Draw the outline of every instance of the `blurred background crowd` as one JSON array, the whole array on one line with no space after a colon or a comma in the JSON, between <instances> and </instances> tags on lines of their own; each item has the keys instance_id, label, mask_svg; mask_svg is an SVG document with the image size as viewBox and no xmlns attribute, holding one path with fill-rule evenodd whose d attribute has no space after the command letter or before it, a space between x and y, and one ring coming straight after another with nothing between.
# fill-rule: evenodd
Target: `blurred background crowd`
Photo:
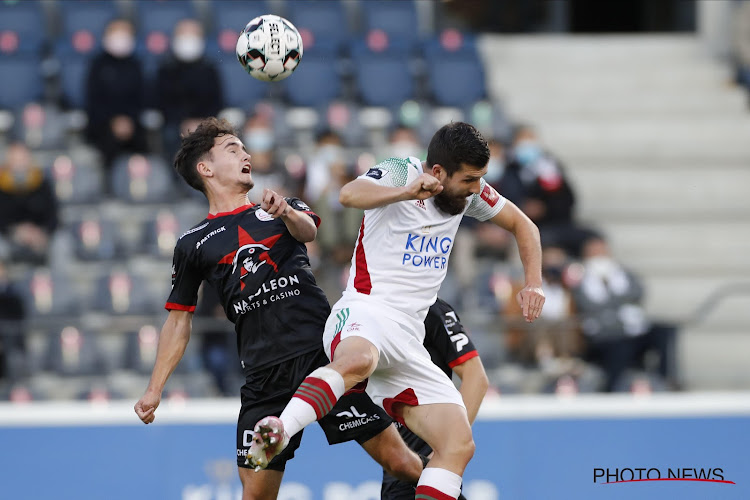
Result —
<instances>
[{"instance_id":1,"label":"blurred background crowd","mask_svg":"<svg viewBox=\"0 0 750 500\"><path fill-rule=\"evenodd\" d=\"M307 245L315 273L332 303L341 295L361 215L338 204L340 186L390 156L423 156L432 132L450 120L470 121L490 140L491 158L485 179L532 218L542 230L546 306L540 322L526 325L513 298L523 283L511 236L496 227L467 218L462 224L441 296L455 306L485 361L494 393L648 392L685 389L678 346L682 323L696 304L665 317L646 304L648 258L629 262L627 249L637 245L657 255L659 225L626 238L627 229L655 219L670 224L659 206L640 209L639 191L625 191L616 210L605 199L629 170L637 188L649 191L649 180L637 180L646 169L627 165L606 178L604 169L572 176L560 153L547 147L545 129L562 144L565 134L588 134L565 122L563 133L551 125L568 111L557 106L568 102L553 60L532 43L518 51L481 42L481 32L532 33L619 31L694 32L699 2L630 2L631 7L603 16L596 1L523 1L253 0L1 0L0 13L0 400L87 399L95 401L140 396L152 366L169 288L172 251L177 238L207 215L205 199L173 174L171 160L182 134L203 117L217 115L232 121L251 155L255 187L248 196L255 202L265 186L302 199L323 218L316 242ZM168 399L235 395L241 383L233 330L211 290L204 286L189 350L166 389ZM234 56L237 34L251 18L265 13L278 13L293 22L302 34L305 50L299 69L286 81L268 84L246 75ZM726 3L737 12L736 47L722 65L736 75L723 84L735 96L750 74L750 4ZM579 179L591 185L607 187L581 218ZM514 86L540 92L529 98L548 114L524 113L524 92L513 93ZM659 150L637 144L628 150L651 155L675 171ZM614 139L592 133L579 141L586 145ZM610 91L608 104L618 105L617 84ZM609 163L628 162L614 150ZM746 203L732 206L747 217ZM575 109L585 117L597 110ZM606 222L614 210L615 229Z\"/></svg>"}]
</instances>

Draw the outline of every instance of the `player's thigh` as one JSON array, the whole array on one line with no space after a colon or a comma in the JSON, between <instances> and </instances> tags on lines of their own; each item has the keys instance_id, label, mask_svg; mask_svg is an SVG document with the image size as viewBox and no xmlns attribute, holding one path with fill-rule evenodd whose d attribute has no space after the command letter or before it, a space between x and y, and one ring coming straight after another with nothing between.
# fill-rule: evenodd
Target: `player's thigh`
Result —
<instances>
[{"instance_id":1,"label":"player's thigh","mask_svg":"<svg viewBox=\"0 0 750 500\"><path fill-rule=\"evenodd\" d=\"M402 479L417 483L423 469L423 462L416 453L407 446L396 428L395 424L391 424L385 430L361 444L364 450L389 473Z\"/></svg>"},{"instance_id":2,"label":"player's thigh","mask_svg":"<svg viewBox=\"0 0 750 500\"><path fill-rule=\"evenodd\" d=\"M430 445L436 453L443 453L474 446L471 429L465 408L456 404L446 403L439 403L414 406L402 405L398 409L408 428Z\"/></svg>"},{"instance_id":3,"label":"player's thigh","mask_svg":"<svg viewBox=\"0 0 750 500\"><path fill-rule=\"evenodd\" d=\"M243 487L243 493L242 500L275 500L278 495L284 472L273 470L263 470L256 472L253 469L238 467L241 482Z\"/></svg>"}]
</instances>

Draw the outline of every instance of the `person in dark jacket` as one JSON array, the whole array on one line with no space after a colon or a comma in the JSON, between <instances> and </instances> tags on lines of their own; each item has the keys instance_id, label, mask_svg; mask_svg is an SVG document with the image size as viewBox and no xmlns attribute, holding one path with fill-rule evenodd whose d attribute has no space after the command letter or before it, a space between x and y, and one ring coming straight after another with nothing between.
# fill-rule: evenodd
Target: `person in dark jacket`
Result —
<instances>
[{"instance_id":1,"label":"person in dark jacket","mask_svg":"<svg viewBox=\"0 0 750 500\"><path fill-rule=\"evenodd\" d=\"M162 112L165 121L164 134L164 145L166 154L171 158L179 145L181 135L195 128L200 119L217 115L223 106L222 86L218 70L214 62L205 56L205 39L202 25L195 19L183 19L176 24L171 43L171 53L161 62L157 73L156 86L156 107Z\"/></svg>"},{"instance_id":2,"label":"person in dark jacket","mask_svg":"<svg viewBox=\"0 0 750 500\"><path fill-rule=\"evenodd\" d=\"M123 19L115 19L108 24L102 40L104 50L92 60L88 71L86 93L86 110L88 117L87 138L103 154L105 163L109 167L116 156L125 153L144 152L146 148L145 132L139 122L140 116L145 108L145 82L141 62L134 54L135 44L135 31L132 23Z\"/></svg>"}]
</instances>

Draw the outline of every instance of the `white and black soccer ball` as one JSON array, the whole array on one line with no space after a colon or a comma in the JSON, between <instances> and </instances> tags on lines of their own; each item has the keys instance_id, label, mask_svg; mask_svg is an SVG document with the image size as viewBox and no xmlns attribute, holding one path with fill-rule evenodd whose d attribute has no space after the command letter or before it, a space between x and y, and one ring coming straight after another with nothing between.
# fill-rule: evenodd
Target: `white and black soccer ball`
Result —
<instances>
[{"instance_id":1,"label":"white and black soccer ball","mask_svg":"<svg viewBox=\"0 0 750 500\"><path fill-rule=\"evenodd\" d=\"M279 16L273 15L262 15L251 20L241 32L236 45L236 54L240 63L251 76L261 81L277 81L288 77L296 68L299 64L303 54L303 47L302 40L298 31L291 22Z\"/></svg>"}]
</instances>

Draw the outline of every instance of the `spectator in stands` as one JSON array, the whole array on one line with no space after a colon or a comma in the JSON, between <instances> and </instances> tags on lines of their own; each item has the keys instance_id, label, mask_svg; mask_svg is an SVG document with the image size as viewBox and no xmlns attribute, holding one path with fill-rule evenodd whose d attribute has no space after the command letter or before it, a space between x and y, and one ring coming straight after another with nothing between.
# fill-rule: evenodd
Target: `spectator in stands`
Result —
<instances>
[{"instance_id":1,"label":"spectator in stands","mask_svg":"<svg viewBox=\"0 0 750 500\"><path fill-rule=\"evenodd\" d=\"M322 220L331 221L327 224L321 224L316 240L324 254L331 256L336 263L345 264L351 257L353 248L348 234L356 234L363 214L357 210L344 208L339 201L339 192L341 187L353 178L353 167L347 160L341 137L335 132L327 130L320 133L317 138L315 150L307 164L304 197L311 205L314 211L321 216Z\"/></svg>"},{"instance_id":2,"label":"spectator in stands","mask_svg":"<svg viewBox=\"0 0 750 500\"><path fill-rule=\"evenodd\" d=\"M579 256L582 243L592 233L587 229L580 226L574 221L574 210L575 198L573 190L565 175L564 168L558 159L543 149L533 128L522 124L515 130L509 164L505 168L501 182L501 193L520 207L539 227L544 245L555 245L564 247L572 255Z\"/></svg>"},{"instance_id":3,"label":"spectator in stands","mask_svg":"<svg viewBox=\"0 0 750 500\"><path fill-rule=\"evenodd\" d=\"M299 196L286 174L286 170L278 163L275 146L275 136L271 117L261 113L257 113L248 117L244 125L242 133L242 140L248 152L251 156L252 172L255 187L249 194L251 201L260 202L260 200L253 199L254 196L260 196L265 188L271 189L284 196Z\"/></svg>"},{"instance_id":4,"label":"spectator in stands","mask_svg":"<svg viewBox=\"0 0 750 500\"><path fill-rule=\"evenodd\" d=\"M23 301L19 291L14 286L8 276L4 261L0 261L0 380L17 378L24 369L25 343L23 321L25 317L25 310Z\"/></svg>"},{"instance_id":5,"label":"spectator in stands","mask_svg":"<svg viewBox=\"0 0 750 500\"><path fill-rule=\"evenodd\" d=\"M103 153L105 165L109 167L116 156L124 153L145 152L146 146L145 133L140 123L140 116L145 108L145 83L141 61L134 55L135 43L135 30L130 20L117 19L110 22L105 30L102 43L104 50L93 58L89 67L86 86L86 111L88 116L87 139Z\"/></svg>"},{"instance_id":6,"label":"spectator in stands","mask_svg":"<svg viewBox=\"0 0 750 500\"><path fill-rule=\"evenodd\" d=\"M7 149L5 161L0 167L0 243L13 261L40 264L46 262L49 244L53 233L58 224L58 207L54 191L42 168L35 164L30 151L23 142L13 142Z\"/></svg>"},{"instance_id":7,"label":"spectator in stands","mask_svg":"<svg viewBox=\"0 0 750 500\"><path fill-rule=\"evenodd\" d=\"M606 379L605 389L610 392L624 387L624 376L629 369L650 368L645 365L647 352L655 352L657 360L655 370L668 384L674 385L675 380L674 359L674 340L676 329L673 325L654 324L647 318L643 306L644 290L640 279L616 260L613 256L606 241L601 236L592 236L583 245L583 274L580 282L572 288L574 303L579 316L585 343L585 358L604 369Z\"/></svg>"},{"instance_id":8,"label":"spectator in stands","mask_svg":"<svg viewBox=\"0 0 750 500\"><path fill-rule=\"evenodd\" d=\"M421 144L417 133L414 129L403 125L399 125L391 131L389 138L388 157L404 158L412 156L423 160L426 156L426 152L424 148Z\"/></svg>"},{"instance_id":9,"label":"spectator in stands","mask_svg":"<svg viewBox=\"0 0 750 500\"><path fill-rule=\"evenodd\" d=\"M750 2L744 1L742 2L737 2L734 6L735 11L733 16L732 37L732 46L736 72L736 80L750 91Z\"/></svg>"},{"instance_id":10,"label":"spectator in stands","mask_svg":"<svg viewBox=\"0 0 750 500\"><path fill-rule=\"evenodd\" d=\"M171 159L180 142L180 134L195 128L198 119L217 115L223 106L223 94L219 73L215 63L205 56L205 39L203 27L200 22L194 19L183 19L176 24L171 43L171 52L159 65L156 81L156 108L162 112L165 120L164 133L164 145L166 154Z\"/></svg>"}]
</instances>

